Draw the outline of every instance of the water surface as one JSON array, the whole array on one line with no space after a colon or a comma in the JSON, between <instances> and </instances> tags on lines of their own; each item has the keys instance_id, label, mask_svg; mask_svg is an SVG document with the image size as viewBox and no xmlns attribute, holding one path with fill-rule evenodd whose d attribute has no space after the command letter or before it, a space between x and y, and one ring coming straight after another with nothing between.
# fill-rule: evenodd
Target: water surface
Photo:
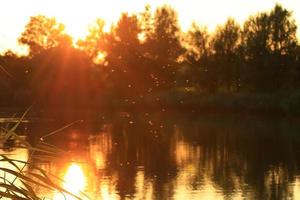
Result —
<instances>
[{"instance_id":1,"label":"water surface","mask_svg":"<svg viewBox=\"0 0 300 200\"><path fill-rule=\"evenodd\" d=\"M60 156L48 160L38 159L39 155L33 156L32 162L50 173L58 176L65 180L62 186L77 194L80 189L92 199L219 199L300 199L300 122L295 119L283 119L262 117L222 116L197 116L165 115L146 113L132 114L123 113L113 117L99 117L99 119L78 124L50 137L45 140L69 152L68 156ZM33 123L25 125L19 130L26 132L29 140L34 144L40 136L63 125L52 121L45 121L41 123ZM30 153L13 147L0 152L19 159L27 159ZM58 193L51 193L38 189L38 193L51 199L65 199Z\"/></svg>"}]
</instances>

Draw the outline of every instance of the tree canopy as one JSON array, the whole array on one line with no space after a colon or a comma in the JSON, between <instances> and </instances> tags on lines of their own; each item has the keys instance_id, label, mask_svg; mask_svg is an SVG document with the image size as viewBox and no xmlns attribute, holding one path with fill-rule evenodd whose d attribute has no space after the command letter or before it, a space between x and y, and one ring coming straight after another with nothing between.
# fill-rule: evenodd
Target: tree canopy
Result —
<instances>
[{"instance_id":1,"label":"tree canopy","mask_svg":"<svg viewBox=\"0 0 300 200\"><path fill-rule=\"evenodd\" d=\"M158 8L153 11L150 6L146 6L144 12L135 14L123 13L116 24L112 25L109 31L104 30L105 22L99 18L90 28L88 36L73 44L72 37L65 33L64 25L51 18L39 15L31 18L20 37L18 42L29 47L29 55L25 57L19 57L11 53L0 55L0 63L3 67L1 83L6 90L26 90L27 95L32 94L44 99L51 99L47 94L54 91L67 96L63 99L71 100L73 96L91 96L98 101L109 97L133 104L145 101L150 98L155 98L159 104L162 97L175 92L192 92L198 94L229 94L263 92L277 92L300 89L300 49L296 34L297 28L292 13L277 3L270 12L261 12L249 17L242 26L230 17L223 25L218 26L214 32L210 32L195 21L187 32L183 32L179 24L176 11L167 5ZM10 79L7 74L11 74L15 79Z\"/></svg>"},{"instance_id":2,"label":"tree canopy","mask_svg":"<svg viewBox=\"0 0 300 200\"><path fill-rule=\"evenodd\" d=\"M31 54L33 55L39 53L43 50L54 47L60 44L64 44L65 43L70 44L72 41L71 37L65 34L64 31L65 27L62 23L58 23L55 18L49 18L45 16L41 15L31 17L29 22L26 26L24 31L21 35L19 39L20 43L28 46Z\"/></svg>"}]
</instances>

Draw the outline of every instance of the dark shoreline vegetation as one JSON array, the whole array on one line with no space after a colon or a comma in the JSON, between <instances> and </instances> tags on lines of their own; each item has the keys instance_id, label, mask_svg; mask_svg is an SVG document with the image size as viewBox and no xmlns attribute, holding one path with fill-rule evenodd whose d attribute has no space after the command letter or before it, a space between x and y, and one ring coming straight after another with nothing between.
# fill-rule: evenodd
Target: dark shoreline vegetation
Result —
<instances>
[{"instance_id":1,"label":"dark shoreline vegetation","mask_svg":"<svg viewBox=\"0 0 300 200\"><path fill-rule=\"evenodd\" d=\"M271 11L258 13L249 17L241 27L234 19L228 19L224 25L217 27L214 33L209 33L206 28L199 25L195 22L187 32L183 32L178 24L177 13L170 6L163 6L152 12L150 7L146 6L144 13L133 14L123 13L116 24L112 26L109 32L104 31L104 21L100 19L90 28L88 37L78 41L73 41L71 37L64 32L64 25L51 18L44 16L35 16L30 19L19 39L20 44L28 46L29 52L28 56L19 56L9 51L0 56L0 107L19 109L23 110L34 102L34 110L54 110L83 109L96 111L105 110L125 110L152 109L165 111L170 110L186 110L199 113L245 113L287 115L300 116L300 48L296 34L297 28L291 12L277 4Z\"/></svg>"}]
</instances>

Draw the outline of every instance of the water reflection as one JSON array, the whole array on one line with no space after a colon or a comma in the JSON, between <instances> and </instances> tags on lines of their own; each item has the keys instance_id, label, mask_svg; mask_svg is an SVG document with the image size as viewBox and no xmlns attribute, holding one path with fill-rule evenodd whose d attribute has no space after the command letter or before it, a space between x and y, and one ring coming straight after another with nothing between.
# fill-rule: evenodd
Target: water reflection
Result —
<instances>
[{"instance_id":1,"label":"water reflection","mask_svg":"<svg viewBox=\"0 0 300 200\"><path fill-rule=\"evenodd\" d=\"M0 148L0 155L4 155L12 159L17 160L23 161L27 161L28 157L28 151L24 149L18 148L20 149L15 149L12 153L12 150L11 149L3 148L6 149L5 151ZM15 176L9 173L6 173L0 170L0 175L1 179L0 180L0 184L5 176L6 183L13 183L18 187L22 184ZM7 162L0 162L0 167L3 168L12 169L17 170L13 165ZM17 162L13 163L20 169L27 170L27 166L23 163ZM4 192L6 190L2 187L0 187L0 192ZM2 157L0 158L1 160L2 158ZM0 142L1 144L1 139Z\"/></svg>"},{"instance_id":2,"label":"water reflection","mask_svg":"<svg viewBox=\"0 0 300 200\"><path fill-rule=\"evenodd\" d=\"M47 162L33 161L39 166L65 179L64 187L78 195L81 190L92 199L232 199L295 199L300 198L300 172L299 167L300 155L300 126L294 121L261 118L211 117L196 118L170 117L166 120L162 117L148 114L115 118L89 126L79 126L63 132L64 140L58 140L55 136L48 141L71 152L69 157L60 157ZM38 132L38 128L35 124L29 130ZM53 194L56 199L60 199L59 194ZM32 142L36 139L32 136Z\"/></svg>"},{"instance_id":3,"label":"water reflection","mask_svg":"<svg viewBox=\"0 0 300 200\"><path fill-rule=\"evenodd\" d=\"M77 164L73 164L71 165L70 165L64 177L64 182L63 187L69 191L76 195L80 195L80 192L85 188L86 184L86 179L83 171L81 167Z\"/></svg>"}]
</instances>

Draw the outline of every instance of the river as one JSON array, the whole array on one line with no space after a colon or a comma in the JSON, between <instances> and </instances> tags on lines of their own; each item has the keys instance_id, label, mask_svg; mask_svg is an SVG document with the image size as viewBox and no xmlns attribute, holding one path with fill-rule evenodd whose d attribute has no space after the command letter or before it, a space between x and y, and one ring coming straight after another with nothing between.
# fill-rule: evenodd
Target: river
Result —
<instances>
[{"instance_id":1,"label":"river","mask_svg":"<svg viewBox=\"0 0 300 200\"><path fill-rule=\"evenodd\" d=\"M144 112L139 114L122 113L117 117L107 117L103 116L91 122L83 122L67 128L46 138L46 141L69 153L45 159L39 154L32 154L28 150L15 147L2 149L0 153L16 159L25 160L30 159L30 161L50 174L54 174L64 180L61 186L85 199L105 199L109 200L126 199L192 199L300 199L300 121L296 119L290 119L250 116L205 116L193 115L183 116L179 114L175 115L164 115ZM28 139L32 144L36 143L38 137L52 130L58 129L62 124L46 121L23 124L19 131L26 131ZM56 200L65 199L59 192L50 192L37 187L36 191L41 196ZM72 199L68 195L66 199ZM30 167L26 170L31 171Z\"/></svg>"}]
</instances>

